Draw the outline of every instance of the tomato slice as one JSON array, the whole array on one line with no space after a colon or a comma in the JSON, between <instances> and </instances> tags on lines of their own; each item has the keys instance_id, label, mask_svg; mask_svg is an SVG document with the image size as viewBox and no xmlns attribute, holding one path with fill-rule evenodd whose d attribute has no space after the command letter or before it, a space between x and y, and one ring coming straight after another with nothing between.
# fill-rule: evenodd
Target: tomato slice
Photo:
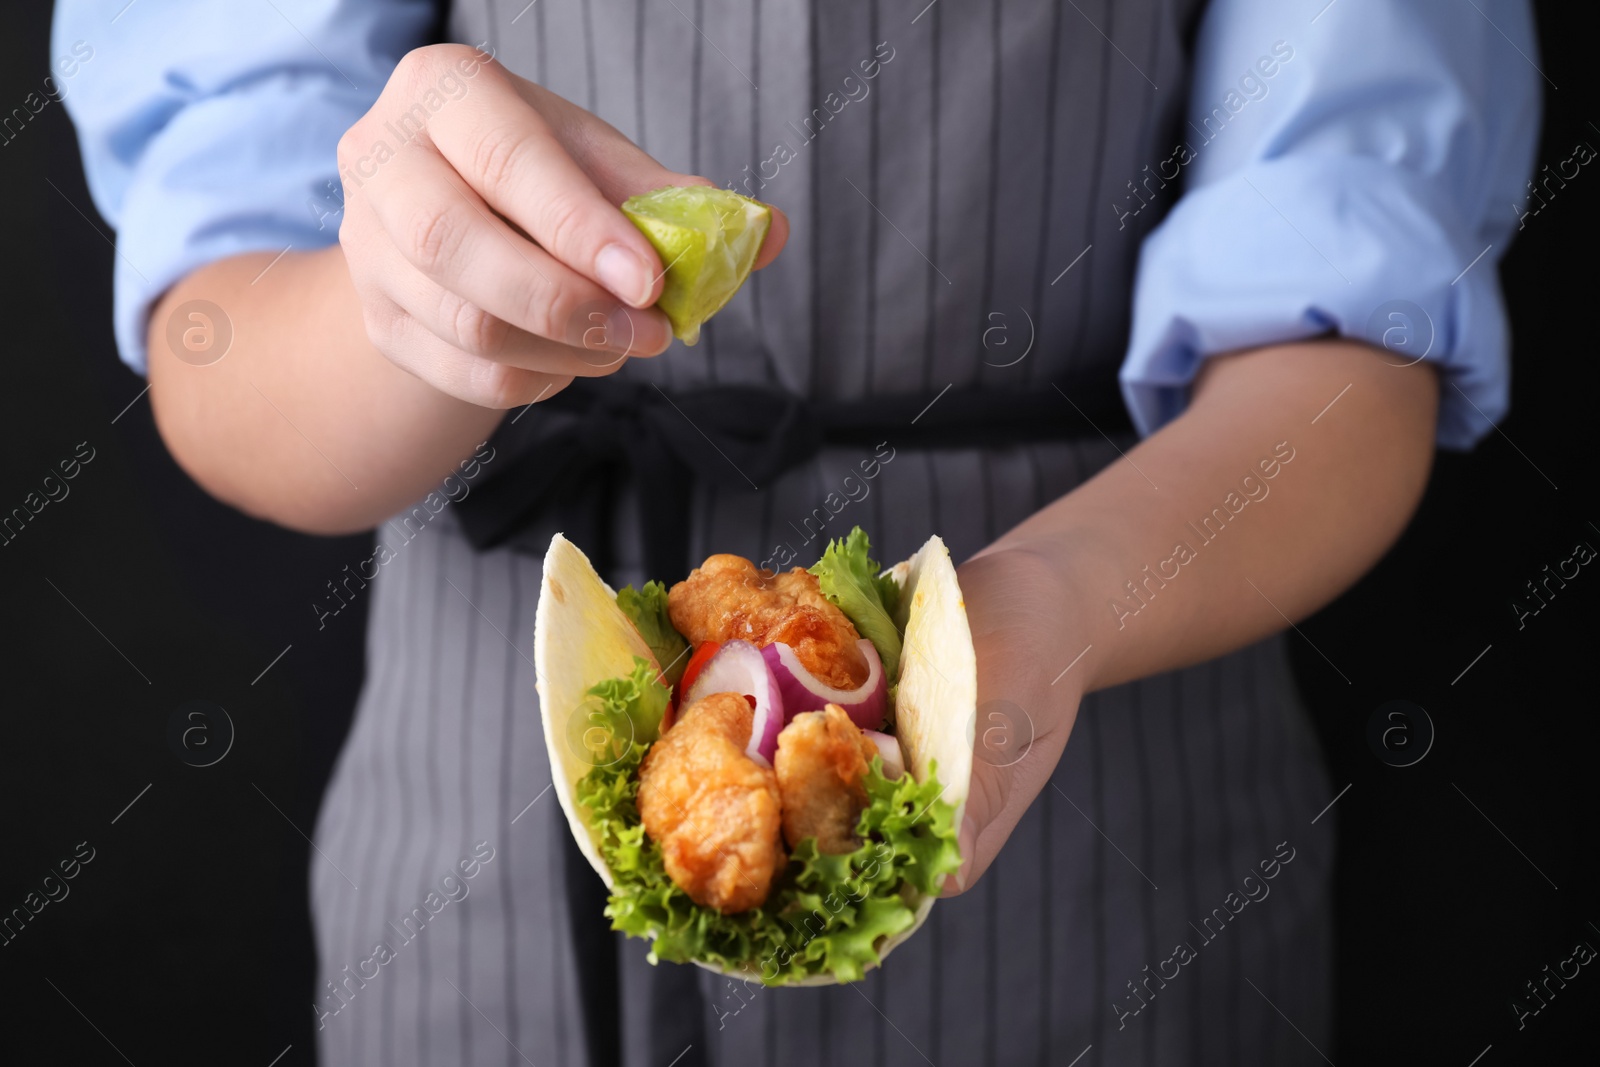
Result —
<instances>
[{"instance_id":1,"label":"tomato slice","mask_svg":"<svg viewBox=\"0 0 1600 1067\"><path fill-rule=\"evenodd\" d=\"M720 642L706 641L697 646L691 656L680 679L677 689L678 696L686 693L704 667L720 648Z\"/></svg>"}]
</instances>

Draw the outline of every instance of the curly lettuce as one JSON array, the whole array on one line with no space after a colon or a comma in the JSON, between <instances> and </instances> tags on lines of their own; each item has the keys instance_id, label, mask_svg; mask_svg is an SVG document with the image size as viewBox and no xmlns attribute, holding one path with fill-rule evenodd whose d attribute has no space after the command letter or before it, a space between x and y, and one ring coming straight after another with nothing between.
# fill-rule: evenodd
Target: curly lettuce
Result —
<instances>
[{"instance_id":1,"label":"curly lettuce","mask_svg":"<svg viewBox=\"0 0 1600 1067\"><path fill-rule=\"evenodd\" d=\"M762 907L731 916L696 904L667 874L658 847L645 833L637 807L638 767L656 737L671 688L682 675L687 644L670 622L665 585L650 581L640 591L628 586L616 597L664 669L659 675L640 657L631 676L604 682L590 689L586 737L596 738L594 766L577 784L577 800L590 812L590 823L615 884L606 911L614 930L650 941L650 961L703 962L723 969L752 971L768 986L781 986L819 975L843 982L860 980L880 959L879 946L913 926L919 895L931 895L960 864L954 805L944 801L935 763L921 784L907 774L891 781L883 776L881 760L875 757L863 782L868 801L857 824L858 849L838 856L818 853L814 838L800 842ZM897 678L903 638L894 620L901 589L869 556L868 536L857 526L845 539L832 541L812 571L822 591L876 647L888 678Z\"/></svg>"},{"instance_id":2,"label":"curly lettuce","mask_svg":"<svg viewBox=\"0 0 1600 1067\"><path fill-rule=\"evenodd\" d=\"M651 941L650 961L699 962L756 972L766 986L780 986L822 974L841 982L858 981L880 960L879 947L884 939L909 929L915 921L915 897L908 889L930 895L960 864L954 806L943 800L935 765L923 784L906 774L895 780L884 778L880 759L875 758L863 781L869 799L856 828L862 843L853 853L822 855L811 838L801 842L763 907L731 916L696 904L667 875L658 848L645 834L636 805L639 764L648 746L635 744L615 763L594 768L577 784L578 801L590 810L600 849L616 883L606 910L615 930Z\"/></svg>"},{"instance_id":3,"label":"curly lettuce","mask_svg":"<svg viewBox=\"0 0 1600 1067\"><path fill-rule=\"evenodd\" d=\"M687 664L688 641L674 628L669 615L667 587L661 582L653 580L645 583L639 591L629 585L616 594L617 605L631 620L651 650L661 668L665 683L675 686Z\"/></svg>"},{"instance_id":4,"label":"curly lettuce","mask_svg":"<svg viewBox=\"0 0 1600 1067\"><path fill-rule=\"evenodd\" d=\"M880 565L869 557L869 538L858 525L845 538L831 541L822 556L809 570L817 578L821 592L844 613L862 636L871 640L883 664L886 677L892 681L897 678L903 637L892 619L901 593L898 584L887 574L880 575Z\"/></svg>"},{"instance_id":5,"label":"curly lettuce","mask_svg":"<svg viewBox=\"0 0 1600 1067\"><path fill-rule=\"evenodd\" d=\"M628 676L615 678L599 683L587 691L586 700L580 711L578 743L585 749L590 764L611 764L624 759L632 748L651 743L659 736L661 723L670 700L671 689L661 681L656 668L642 657L634 656L634 671Z\"/></svg>"}]
</instances>

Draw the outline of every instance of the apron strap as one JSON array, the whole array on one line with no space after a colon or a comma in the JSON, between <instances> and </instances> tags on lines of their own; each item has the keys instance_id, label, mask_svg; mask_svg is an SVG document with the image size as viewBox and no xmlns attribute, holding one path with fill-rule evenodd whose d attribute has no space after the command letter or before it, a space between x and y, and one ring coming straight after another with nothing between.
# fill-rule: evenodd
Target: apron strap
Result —
<instances>
[{"instance_id":1,"label":"apron strap","mask_svg":"<svg viewBox=\"0 0 1600 1067\"><path fill-rule=\"evenodd\" d=\"M586 547L603 576L614 571L610 518L615 489L627 475L640 487L644 560L649 576L671 583L688 573L691 493L697 480L735 492L758 492L782 473L809 460L826 445L873 445L883 442L907 449L963 449L1006 446L1132 431L1115 379L1098 373L1091 378L1026 392L969 389L893 395L850 401L807 400L782 390L744 385L712 386L672 393L618 376L575 380L566 390L501 424L490 440L496 459L457 509L467 539L480 551L503 545L542 556L538 520L555 518L570 538Z\"/></svg>"}]
</instances>

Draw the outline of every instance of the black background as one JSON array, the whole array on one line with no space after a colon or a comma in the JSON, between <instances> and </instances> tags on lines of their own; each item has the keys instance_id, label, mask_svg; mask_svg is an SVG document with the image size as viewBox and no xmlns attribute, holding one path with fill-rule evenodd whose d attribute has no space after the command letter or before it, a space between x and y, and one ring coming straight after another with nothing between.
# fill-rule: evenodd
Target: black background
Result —
<instances>
[{"instance_id":1,"label":"black background","mask_svg":"<svg viewBox=\"0 0 1600 1067\"><path fill-rule=\"evenodd\" d=\"M95 458L0 554L4 730L0 737L0 914L14 907L84 841L95 857L0 955L0 1054L13 1063L256 1063L312 1063L314 962L306 897L310 829L360 683L364 602L319 625L309 604L344 566L366 557L365 538L307 539L240 516L204 496L165 454L140 380L117 363L110 330L111 232L92 210L64 108L53 102L0 148L4 378L0 391L0 511L8 512L86 441ZM1361 584L1293 637L1298 680L1315 713L1338 799L1338 1022L1333 1063L1543 1063L1595 1059L1600 970L1589 966L1520 1031L1510 1001L1583 939L1600 948L1600 872L1596 865L1595 668L1600 572L1588 566L1520 630L1510 602L1583 541L1600 548L1593 466L1597 396L1594 242L1600 179L1586 168L1528 221L1502 268L1515 334L1514 413L1472 455L1441 455L1422 511L1400 544ZM1538 4L1547 116L1537 163L1556 166L1580 140L1600 146L1585 22L1576 5ZM0 41L0 109L19 105L48 75L48 4L13 5ZM1378 761L1365 735L1371 714L1388 699L1410 699L1428 710L1437 735L1425 759L1402 769ZM226 759L203 769L182 763L168 743L168 719L194 698L224 706L236 732Z\"/></svg>"}]
</instances>

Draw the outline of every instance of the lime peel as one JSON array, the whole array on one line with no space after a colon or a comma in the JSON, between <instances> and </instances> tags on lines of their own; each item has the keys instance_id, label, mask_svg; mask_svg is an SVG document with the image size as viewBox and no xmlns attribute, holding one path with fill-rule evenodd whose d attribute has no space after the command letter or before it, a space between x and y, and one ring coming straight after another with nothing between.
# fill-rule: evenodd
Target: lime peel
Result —
<instances>
[{"instance_id":1,"label":"lime peel","mask_svg":"<svg viewBox=\"0 0 1600 1067\"><path fill-rule=\"evenodd\" d=\"M751 272L771 223L770 206L726 189L702 186L666 187L630 198L621 209L654 246L666 270L662 294L656 304L669 318L675 335L689 346L698 342L700 326L730 301Z\"/></svg>"}]
</instances>

